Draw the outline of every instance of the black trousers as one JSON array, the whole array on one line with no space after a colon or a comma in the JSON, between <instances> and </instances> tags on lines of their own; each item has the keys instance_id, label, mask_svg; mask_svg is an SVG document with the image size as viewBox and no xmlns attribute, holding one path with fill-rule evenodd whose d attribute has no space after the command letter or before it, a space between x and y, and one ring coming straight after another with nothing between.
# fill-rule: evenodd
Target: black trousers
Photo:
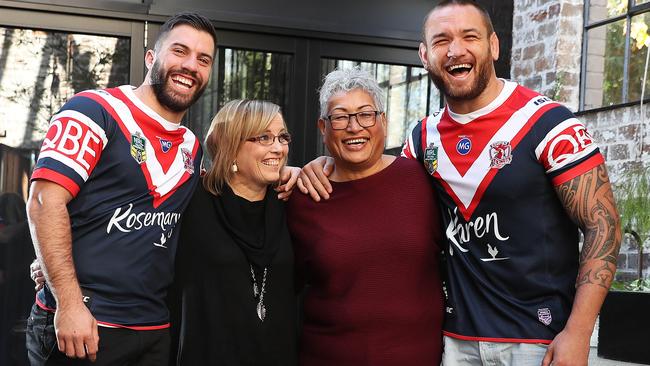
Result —
<instances>
[{"instance_id":1,"label":"black trousers","mask_svg":"<svg viewBox=\"0 0 650 366\"><path fill-rule=\"evenodd\" d=\"M106 365L125 366L163 366L168 364L169 356L170 337L168 329L139 331L121 328L115 328L99 327L99 349L96 362L69 358L58 350L53 322L55 315L42 309L35 303L27 322L26 345L31 366L77 365L100 366Z\"/></svg>"}]
</instances>

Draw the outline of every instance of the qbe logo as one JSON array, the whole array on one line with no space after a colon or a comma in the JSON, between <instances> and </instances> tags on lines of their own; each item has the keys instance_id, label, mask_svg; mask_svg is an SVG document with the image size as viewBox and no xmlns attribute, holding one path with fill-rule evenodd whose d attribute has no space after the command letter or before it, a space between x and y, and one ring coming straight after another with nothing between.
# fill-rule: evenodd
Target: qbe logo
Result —
<instances>
[{"instance_id":1,"label":"qbe logo","mask_svg":"<svg viewBox=\"0 0 650 366\"><path fill-rule=\"evenodd\" d=\"M80 169L88 173L96 163L99 158L99 154L106 142L106 138L102 131L99 127L95 127L93 122L87 121L87 117L79 116L77 112L65 111L56 117L51 123L43 143L41 151L41 156L54 158L76 170ZM71 117L70 114L77 114Z\"/></svg>"},{"instance_id":2,"label":"qbe logo","mask_svg":"<svg viewBox=\"0 0 650 366\"><path fill-rule=\"evenodd\" d=\"M457 144L456 147L457 152L462 155L467 155L471 150L472 145L471 140L467 137L462 137Z\"/></svg>"},{"instance_id":3,"label":"qbe logo","mask_svg":"<svg viewBox=\"0 0 650 366\"><path fill-rule=\"evenodd\" d=\"M44 159L50 159L71 169L82 179L86 180L97 162L103 149L107 142L106 136L102 128L89 118L81 113L73 110L64 110L53 117L43 142L39 156L39 163Z\"/></svg>"}]
</instances>

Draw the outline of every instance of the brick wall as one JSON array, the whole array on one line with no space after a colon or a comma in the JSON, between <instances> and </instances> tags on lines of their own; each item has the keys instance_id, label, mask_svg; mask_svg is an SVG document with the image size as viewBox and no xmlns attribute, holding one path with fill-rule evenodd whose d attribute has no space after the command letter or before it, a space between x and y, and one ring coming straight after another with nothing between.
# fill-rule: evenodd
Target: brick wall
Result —
<instances>
[{"instance_id":1,"label":"brick wall","mask_svg":"<svg viewBox=\"0 0 650 366\"><path fill-rule=\"evenodd\" d=\"M611 180L614 184L620 181L626 172L637 167L650 165L650 140L648 132L650 125L650 106L644 106L644 119L641 118L641 109L639 105L623 107L601 112L588 112L580 117L587 125L596 141L597 141L606 160ZM622 244L618 262L617 278L622 280L635 279L637 274L638 262L638 252L635 245L626 237ZM644 246L643 265L645 278L650 278L650 242L646 242ZM644 134L643 154L640 154L640 133ZM645 121L645 128L640 128Z\"/></svg>"},{"instance_id":2,"label":"brick wall","mask_svg":"<svg viewBox=\"0 0 650 366\"><path fill-rule=\"evenodd\" d=\"M563 103L572 110L577 111L579 104L579 94L583 17L583 0L520 0L514 2L511 76L513 80ZM613 183L617 183L628 170L641 165L650 166L650 139L647 134L650 127L650 108L645 108L645 119L642 120L639 105L598 112L588 112L580 115L580 119L584 121L601 148ZM619 268L617 275L618 279L630 279L636 274L637 268L638 252L629 240L625 240L622 246L618 264ZM644 268L645 277L650 279L650 243L645 243ZM602 93L602 80L588 91L592 93ZM640 154L639 136L642 131L645 137L643 154ZM646 128L641 129L644 120Z\"/></svg>"},{"instance_id":3,"label":"brick wall","mask_svg":"<svg viewBox=\"0 0 650 366\"><path fill-rule=\"evenodd\" d=\"M583 2L579 0L521 0L514 2L512 58L511 74L513 79L530 88L538 91L554 99L562 101L573 110L577 109L579 100L580 60L582 37Z\"/></svg>"}]
</instances>

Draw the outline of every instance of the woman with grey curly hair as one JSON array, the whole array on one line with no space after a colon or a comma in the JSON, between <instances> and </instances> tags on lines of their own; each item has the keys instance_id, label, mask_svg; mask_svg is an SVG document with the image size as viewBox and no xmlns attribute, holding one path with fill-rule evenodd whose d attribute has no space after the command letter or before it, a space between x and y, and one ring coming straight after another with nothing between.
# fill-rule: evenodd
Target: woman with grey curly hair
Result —
<instances>
[{"instance_id":1,"label":"woman with grey curly hair","mask_svg":"<svg viewBox=\"0 0 650 366\"><path fill-rule=\"evenodd\" d=\"M288 224L293 238L298 286L306 286L300 356L300 364L305 366L336 365L376 365L435 365L440 363L443 298L438 267L441 240L436 198L427 175L418 162L383 154L387 125L382 91L374 78L362 69L335 70L327 76L320 91L321 111L318 126L326 146L334 162L334 169L329 178L334 189L327 201L315 202L306 195L293 194L288 207Z\"/></svg>"}]
</instances>

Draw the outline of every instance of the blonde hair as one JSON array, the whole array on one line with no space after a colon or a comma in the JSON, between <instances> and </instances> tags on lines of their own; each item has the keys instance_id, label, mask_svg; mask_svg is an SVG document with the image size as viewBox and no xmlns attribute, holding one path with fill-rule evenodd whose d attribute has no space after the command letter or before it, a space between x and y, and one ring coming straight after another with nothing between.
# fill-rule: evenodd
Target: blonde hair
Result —
<instances>
[{"instance_id":1,"label":"blonde hair","mask_svg":"<svg viewBox=\"0 0 650 366\"><path fill-rule=\"evenodd\" d=\"M217 196L221 194L225 183L230 185L234 174L231 169L241 145L247 139L260 134L267 129L271 122L280 112L280 107L272 102L258 100L234 100L225 104L213 118L205 140L205 147L212 160L212 164L203 179L203 184L206 190Z\"/></svg>"}]
</instances>

